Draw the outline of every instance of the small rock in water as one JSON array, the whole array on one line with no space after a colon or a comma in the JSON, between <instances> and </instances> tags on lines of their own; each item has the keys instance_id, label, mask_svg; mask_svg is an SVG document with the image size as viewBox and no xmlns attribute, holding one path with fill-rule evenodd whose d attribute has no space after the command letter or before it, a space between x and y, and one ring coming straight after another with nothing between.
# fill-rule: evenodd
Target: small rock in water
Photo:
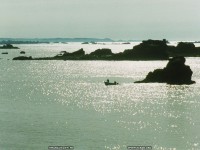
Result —
<instances>
[{"instance_id":1,"label":"small rock in water","mask_svg":"<svg viewBox=\"0 0 200 150\"><path fill-rule=\"evenodd\" d=\"M25 51L21 51L20 54L25 54Z\"/></svg>"}]
</instances>

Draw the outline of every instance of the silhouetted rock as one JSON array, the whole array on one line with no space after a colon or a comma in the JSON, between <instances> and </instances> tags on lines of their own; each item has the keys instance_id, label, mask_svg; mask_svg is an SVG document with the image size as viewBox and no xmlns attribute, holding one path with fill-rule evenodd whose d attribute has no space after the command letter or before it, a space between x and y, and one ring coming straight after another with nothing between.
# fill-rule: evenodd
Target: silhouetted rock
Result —
<instances>
[{"instance_id":1,"label":"silhouetted rock","mask_svg":"<svg viewBox=\"0 0 200 150\"><path fill-rule=\"evenodd\" d=\"M81 44L89 44L89 42L84 42Z\"/></svg>"},{"instance_id":2,"label":"silhouetted rock","mask_svg":"<svg viewBox=\"0 0 200 150\"><path fill-rule=\"evenodd\" d=\"M8 52L2 52L2 54L8 54Z\"/></svg>"},{"instance_id":3,"label":"silhouetted rock","mask_svg":"<svg viewBox=\"0 0 200 150\"><path fill-rule=\"evenodd\" d=\"M105 48L101 49L98 49L93 52L92 52L88 55L95 56L110 56L114 54L112 53L111 49Z\"/></svg>"},{"instance_id":4,"label":"silhouetted rock","mask_svg":"<svg viewBox=\"0 0 200 150\"><path fill-rule=\"evenodd\" d=\"M173 57L176 56L180 56L191 57L195 57L200 55L200 53L199 48L196 48L194 44L190 42L179 42L177 46L176 47L174 46L168 46L168 54Z\"/></svg>"},{"instance_id":5,"label":"silhouetted rock","mask_svg":"<svg viewBox=\"0 0 200 150\"><path fill-rule=\"evenodd\" d=\"M117 57L129 60L164 60L168 59L167 48L166 40L146 40L148 41L144 41L140 44L133 47L133 49L130 49L126 50L122 53L118 54L118 56Z\"/></svg>"},{"instance_id":6,"label":"silhouetted rock","mask_svg":"<svg viewBox=\"0 0 200 150\"><path fill-rule=\"evenodd\" d=\"M81 59L81 57L85 56L85 52L82 48L74 52L70 53L65 51L61 51L60 54L57 55L52 58L48 58L52 60L54 59L59 60L57 59L66 60L76 60ZM47 59L45 58L44 58L45 60ZM41 57L40 60L42 59Z\"/></svg>"},{"instance_id":7,"label":"silhouetted rock","mask_svg":"<svg viewBox=\"0 0 200 150\"><path fill-rule=\"evenodd\" d=\"M85 54L85 50L84 52L83 48L82 48L78 50L67 55L76 56L84 56Z\"/></svg>"},{"instance_id":8,"label":"silhouetted rock","mask_svg":"<svg viewBox=\"0 0 200 150\"><path fill-rule=\"evenodd\" d=\"M123 42L125 43L121 43L124 44L130 44L130 42Z\"/></svg>"},{"instance_id":9,"label":"silhouetted rock","mask_svg":"<svg viewBox=\"0 0 200 150\"><path fill-rule=\"evenodd\" d=\"M34 59L30 56L31 57L23 56L19 56L12 59L15 60L32 60Z\"/></svg>"},{"instance_id":10,"label":"silhouetted rock","mask_svg":"<svg viewBox=\"0 0 200 150\"><path fill-rule=\"evenodd\" d=\"M92 52L89 54L87 54L80 58L83 60L114 60L114 58L112 56L114 55L111 50L112 49L104 48L102 49L98 49L93 52Z\"/></svg>"},{"instance_id":11,"label":"silhouetted rock","mask_svg":"<svg viewBox=\"0 0 200 150\"><path fill-rule=\"evenodd\" d=\"M137 81L134 83L140 83L157 82L161 83L176 84L192 84L196 82L191 80L192 74L193 73L189 66L185 65L185 61L186 61L184 57L175 57L171 59L170 59L166 67L162 69L157 69L152 72L149 72L145 79L141 81Z\"/></svg>"},{"instance_id":12,"label":"silhouetted rock","mask_svg":"<svg viewBox=\"0 0 200 150\"><path fill-rule=\"evenodd\" d=\"M14 46L10 44L6 44L1 47L0 48L1 49L20 49L18 47L14 47Z\"/></svg>"},{"instance_id":13,"label":"silhouetted rock","mask_svg":"<svg viewBox=\"0 0 200 150\"><path fill-rule=\"evenodd\" d=\"M96 51L89 53L91 54L85 54L85 51L82 49L79 50L71 53L64 51L61 52L57 55L53 57L45 57L33 58L33 60L167 60L172 56L185 56L196 57L200 56L200 47L195 47L193 43L187 43L181 42L176 46L171 46L166 44L169 43L166 39L162 39L164 40L151 40L143 41L138 45L135 46L131 49L124 50L124 52L116 53L112 53L111 49L106 48L100 49L94 50Z\"/></svg>"},{"instance_id":14,"label":"silhouetted rock","mask_svg":"<svg viewBox=\"0 0 200 150\"><path fill-rule=\"evenodd\" d=\"M21 51L20 54L25 54L25 51Z\"/></svg>"},{"instance_id":15,"label":"silhouetted rock","mask_svg":"<svg viewBox=\"0 0 200 150\"><path fill-rule=\"evenodd\" d=\"M177 46L177 49L184 51L184 50L188 51L186 50L194 50L195 49L195 45L193 43L189 42L179 42Z\"/></svg>"}]
</instances>

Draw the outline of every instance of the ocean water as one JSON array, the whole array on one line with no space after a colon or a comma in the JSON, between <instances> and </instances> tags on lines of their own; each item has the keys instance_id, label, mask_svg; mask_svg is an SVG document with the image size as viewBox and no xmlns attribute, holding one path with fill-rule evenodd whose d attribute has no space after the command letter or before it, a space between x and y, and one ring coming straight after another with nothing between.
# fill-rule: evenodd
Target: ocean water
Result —
<instances>
[{"instance_id":1,"label":"ocean water","mask_svg":"<svg viewBox=\"0 0 200 150\"><path fill-rule=\"evenodd\" d=\"M18 56L21 50L25 50L27 56L53 56L62 50L71 51L77 50L83 46L79 43L73 43L71 44L55 44L17 45L22 49L18 50L6 50L10 53L7 55L0 55L0 149L5 150L43 150L48 149L48 146L74 146L74 150L126 150L128 146L151 146L156 150L196 150L200 149L200 122L199 118L200 112L200 58L187 58L186 64L190 66L193 71L193 79L197 83L192 85L170 85L157 83L137 84L133 82L144 78L148 72L158 68L164 68L168 61L52 61L12 61L12 56ZM96 45L84 45L84 48L88 53L98 47L103 48L110 48L115 52L122 51L127 48L131 48L135 43L128 45L114 44L110 43L105 45L100 44ZM120 82L118 86L105 86L103 81L107 80Z\"/></svg>"}]
</instances>

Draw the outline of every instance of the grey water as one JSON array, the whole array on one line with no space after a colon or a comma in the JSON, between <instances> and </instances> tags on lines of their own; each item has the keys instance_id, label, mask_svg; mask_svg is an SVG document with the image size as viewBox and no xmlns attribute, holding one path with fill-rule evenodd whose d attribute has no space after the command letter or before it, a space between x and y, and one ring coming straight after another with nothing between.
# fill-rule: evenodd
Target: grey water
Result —
<instances>
[{"instance_id":1,"label":"grey water","mask_svg":"<svg viewBox=\"0 0 200 150\"><path fill-rule=\"evenodd\" d=\"M186 58L186 64L190 66L193 71L193 75L192 79L196 81L196 84L190 85L171 85L155 83L141 84L137 84L133 82L144 78L148 72L158 68L164 68L168 61L52 61L12 61L11 58L18 55L21 50L25 50L27 56L53 56L62 50L73 51L84 45L74 43L74 44L52 44L19 45L20 50L6 50L10 53L7 55L0 54L0 87L0 149L5 150L43 150L48 149L48 146L74 146L74 150L126 150L128 146L152 146L153 149L164 150L175 150L200 149L200 122L199 118L200 112L200 58ZM131 48L134 45L115 45L111 43L106 45L87 45L83 48L89 52L99 47L111 48L115 52L122 51L127 48ZM107 80L120 82L118 86L105 86L103 81Z\"/></svg>"}]
</instances>

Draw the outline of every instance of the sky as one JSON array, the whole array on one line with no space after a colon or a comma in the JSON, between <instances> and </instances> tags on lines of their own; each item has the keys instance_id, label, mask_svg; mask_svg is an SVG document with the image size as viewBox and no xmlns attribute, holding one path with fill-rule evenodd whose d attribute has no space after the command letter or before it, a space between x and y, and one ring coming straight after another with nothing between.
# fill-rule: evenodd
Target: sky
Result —
<instances>
[{"instance_id":1,"label":"sky","mask_svg":"<svg viewBox=\"0 0 200 150\"><path fill-rule=\"evenodd\" d=\"M200 40L200 0L0 0L0 37L15 38L52 38L56 37L75 38L81 38L85 37L90 38L92 37L97 38L107 38L129 40L158 39L162 39L165 38L169 40Z\"/></svg>"}]
</instances>

